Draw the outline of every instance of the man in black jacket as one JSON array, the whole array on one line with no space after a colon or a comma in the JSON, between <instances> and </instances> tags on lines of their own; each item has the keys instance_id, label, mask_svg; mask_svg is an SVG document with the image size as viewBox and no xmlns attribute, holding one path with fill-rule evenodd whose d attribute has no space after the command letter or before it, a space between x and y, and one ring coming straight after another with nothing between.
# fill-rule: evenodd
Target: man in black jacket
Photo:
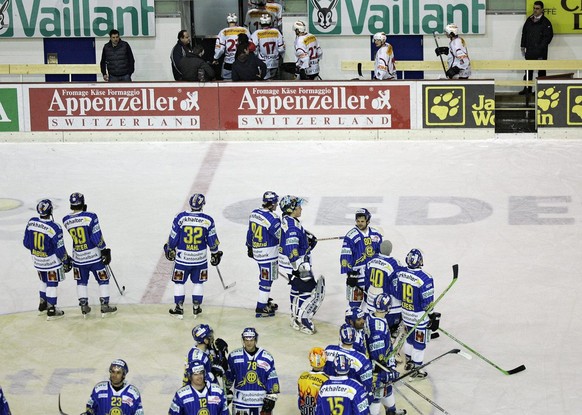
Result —
<instances>
[{"instance_id":1,"label":"man in black jacket","mask_svg":"<svg viewBox=\"0 0 582 415\"><path fill-rule=\"evenodd\" d=\"M178 41L174 46L170 55L172 66L173 76L176 81L182 80L182 74L179 68L180 61L191 51L190 36L187 30L181 30L178 34Z\"/></svg>"},{"instance_id":2,"label":"man in black jacket","mask_svg":"<svg viewBox=\"0 0 582 415\"><path fill-rule=\"evenodd\" d=\"M545 4L541 1L534 1L533 13L526 21L523 26L520 46L522 55L527 60L547 60L548 56L548 47L553 37L553 29L550 20L546 18L543 11ZM524 76L523 80L533 80L533 70L528 70ZM533 91L531 87L524 88L519 94L524 95ZM538 70L538 77L546 76L546 70Z\"/></svg>"},{"instance_id":3,"label":"man in black jacket","mask_svg":"<svg viewBox=\"0 0 582 415\"><path fill-rule=\"evenodd\" d=\"M110 37L110 41L105 44L103 48L100 65L103 78L106 82L131 82L131 77L135 68L135 60L130 45L126 42L120 39L119 31L112 29L109 33Z\"/></svg>"},{"instance_id":4,"label":"man in black jacket","mask_svg":"<svg viewBox=\"0 0 582 415\"><path fill-rule=\"evenodd\" d=\"M202 57L204 54L204 50L201 46L197 45L192 48L192 51L187 52L186 56L181 59L178 69L179 69L182 75L182 81L196 82L197 81L201 82L214 80L215 76L215 73L213 69Z\"/></svg>"},{"instance_id":5,"label":"man in black jacket","mask_svg":"<svg viewBox=\"0 0 582 415\"><path fill-rule=\"evenodd\" d=\"M236 57L232 67L232 81L259 81L264 79L267 73L267 69L266 64L255 55L254 51L255 45L252 43L239 43L237 47Z\"/></svg>"}]
</instances>

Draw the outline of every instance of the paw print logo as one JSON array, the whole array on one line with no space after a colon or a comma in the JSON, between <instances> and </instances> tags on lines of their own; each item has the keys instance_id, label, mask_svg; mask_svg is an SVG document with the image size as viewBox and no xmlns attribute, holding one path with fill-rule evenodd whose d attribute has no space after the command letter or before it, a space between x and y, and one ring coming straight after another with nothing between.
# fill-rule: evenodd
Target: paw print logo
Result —
<instances>
[{"instance_id":1,"label":"paw print logo","mask_svg":"<svg viewBox=\"0 0 582 415\"><path fill-rule=\"evenodd\" d=\"M454 94L454 92L448 92L435 96L432 100L432 106L429 111L442 121L450 117L453 117L458 114L460 107L460 96Z\"/></svg>"},{"instance_id":2,"label":"paw print logo","mask_svg":"<svg viewBox=\"0 0 582 415\"><path fill-rule=\"evenodd\" d=\"M578 95L574 100L574 106L573 106L571 111L575 114L578 115L579 118L582 119L582 95Z\"/></svg>"},{"instance_id":3,"label":"paw print logo","mask_svg":"<svg viewBox=\"0 0 582 415\"><path fill-rule=\"evenodd\" d=\"M559 103L561 91L557 91L554 87L552 87L538 91L537 96L537 104L540 109L544 112L557 107Z\"/></svg>"}]
</instances>

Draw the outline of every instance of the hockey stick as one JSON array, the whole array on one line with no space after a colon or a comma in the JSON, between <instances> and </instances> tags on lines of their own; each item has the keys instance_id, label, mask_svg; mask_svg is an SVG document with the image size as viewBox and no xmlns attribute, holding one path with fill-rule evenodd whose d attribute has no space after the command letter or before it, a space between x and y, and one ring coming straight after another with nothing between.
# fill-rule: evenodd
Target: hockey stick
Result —
<instances>
[{"instance_id":1,"label":"hockey stick","mask_svg":"<svg viewBox=\"0 0 582 415\"><path fill-rule=\"evenodd\" d=\"M336 240L344 239L344 236L339 236L335 237L331 237L321 238L316 238L317 241L319 242L319 241Z\"/></svg>"},{"instance_id":2,"label":"hockey stick","mask_svg":"<svg viewBox=\"0 0 582 415\"><path fill-rule=\"evenodd\" d=\"M451 414L435 402L425 395L418 390L407 383L404 383L404 386L408 388L429 403L434 407L443 413L444 414L449 415Z\"/></svg>"},{"instance_id":3,"label":"hockey stick","mask_svg":"<svg viewBox=\"0 0 582 415\"><path fill-rule=\"evenodd\" d=\"M216 269L221 282L224 290L226 290L235 286L236 285L236 281L228 285L225 285L224 281L219 268L217 267L219 266L215 266Z\"/></svg>"},{"instance_id":4,"label":"hockey stick","mask_svg":"<svg viewBox=\"0 0 582 415\"><path fill-rule=\"evenodd\" d=\"M452 280L449 284L436 300L430 303L425 312L417 321L417 322L398 342L394 347L393 351L388 355L387 354L386 360L390 359L393 356L398 353L401 348L406 340L416 329L425 319L428 315L449 290L450 290L457 280L458 276L458 264L454 264L452 267L453 272L453 276Z\"/></svg>"},{"instance_id":5,"label":"hockey stick","mask_svg":"<svg viewBox=\"0 0 582 415\"><path fill-rule=\"evenodd\" d=\"M61 395L59 392L58 399L58 407L60 414L61 415L68 415L67 413L63 412L61 405Z\"/></svg>"},{"instance_id":6,"label":"hockey stick","mask_svg":"<svg viewBox=\"0 0 582 415\"><path fill-rule=\"evenodd\" d=\"M108 265L106 266L108 271L112 277L115 283L120 294L121 295L123 296L126 288L124 285L121 289L116 278L110 266L111 265Z\"/></svg>"},{"instance_id":7,"label":"hockey stick","mask_svg":"<svg viewBox=\"0 0 582 415\"><path fill-rule=\"evenodd\" d=\"M404 394L395 386L394 385L394 389L407 403L421 415L424 415L422 411Z\"/></svg>"},{"instance_id":8,"label":"hockey stick","mask_svg":"<svg viewBox=\"0 0 582 415\"><path fill-rule=\"evenodd\" d=\"M439 327L439 330L443 332L447 336L464 347L471 352L500 371L506 375L512 375L526 370L525 365L521 365L509 370L505 370L500 367L461 341L443 329Z\"/></svg>"},{"instance_id":9,"label":"hockey stick","mask_svg":"<svg viewBox=\"0 0 582 415\"><path fill-rule=\"evenodd\" d=\"M362 64L360 61L357 65L358 76L363 77L362 68Z\"/></svg>"},{"instance_id":10,"label":"hockey stick","mask_svg":"<svg viewBox=\"0 0 582 415\"><path fill-rule=\"evenodd\" d=\"M444 72L448 79L448 77L447 72L445 66L442 56L443 55L439 55L439 56L442 66ZM436 47L439 48L440 47L438 43L437 36L437 31L433 32L433 36L435 41Z\"/></svg>"}]
</instances>

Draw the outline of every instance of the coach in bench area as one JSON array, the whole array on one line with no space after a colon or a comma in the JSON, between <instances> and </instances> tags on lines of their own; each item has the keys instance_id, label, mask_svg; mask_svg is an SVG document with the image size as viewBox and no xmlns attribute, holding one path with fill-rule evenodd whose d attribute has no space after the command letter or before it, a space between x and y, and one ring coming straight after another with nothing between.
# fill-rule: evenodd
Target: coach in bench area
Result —
<instances>
[{"instance_id":1,"label":"coach in bench area","mask_svg":"<svg viewBox=\"0 0 582 415\"><path fill-rule=\"evenodd\" d=\"M107 82L132 82L131 76L134 72L135 68L135 60L130 45L126 42L120 39L119 31L112 29L109 33L110 37L110 41L105 44L103 48L100 66L103 79Z\"/></svg>"}]
</instances>

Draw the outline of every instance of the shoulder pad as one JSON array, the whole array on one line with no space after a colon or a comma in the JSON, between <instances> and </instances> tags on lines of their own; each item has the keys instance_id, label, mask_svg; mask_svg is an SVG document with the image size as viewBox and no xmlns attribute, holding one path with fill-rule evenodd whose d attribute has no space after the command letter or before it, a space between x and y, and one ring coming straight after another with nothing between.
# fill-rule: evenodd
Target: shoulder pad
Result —
<instances>
[{"instance_id":1,"label":"shoulder pad","mask_svg":"<svg viewBox=\"0 0 582 415\"><path fill-rule=\"evenodd\" d=\"M347 238L351 239L355 238L355 237L360 235L360 233L358 229L357 228L353 228L349 230L346 235Z\"/></svg>"},{"instance_id":2,"label":"shoulder pad","mask_svg":"<svg viewBox=\"0 0 582 415\"><path fill-rule=\"evenodd\" d=\"M132 394L135 398L138 398L140 396L140 392L139 392L138 388L133 385L130 384L128 387L128 392Z\"/></svg>"}]
</instances>

